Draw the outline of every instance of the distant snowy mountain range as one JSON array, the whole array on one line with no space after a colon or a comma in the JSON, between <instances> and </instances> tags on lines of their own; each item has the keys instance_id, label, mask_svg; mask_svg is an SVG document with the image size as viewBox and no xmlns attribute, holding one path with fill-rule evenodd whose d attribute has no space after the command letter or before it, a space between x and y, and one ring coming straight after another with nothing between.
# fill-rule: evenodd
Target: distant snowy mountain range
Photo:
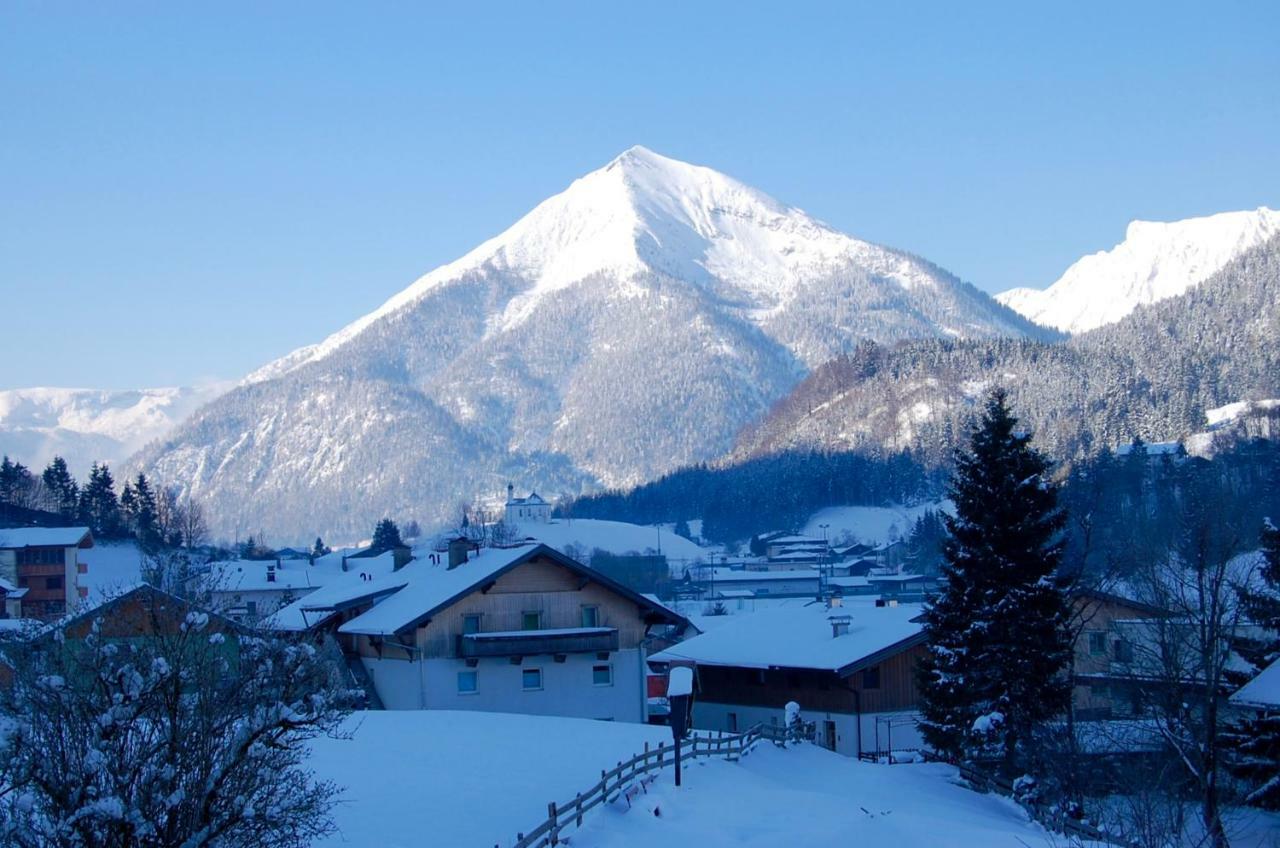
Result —
<instances>
[{"instance_id":1,"label":"distant snowy mountain range","mask_svg":"<svg viewBox=\"0 0 1280 848\"><path fill-rule=\"evenodd\" d=\"M1167 223L1133 221L1127 228L1125 240L1113 248L1081 258L1047 289L1016 288L999 294L996 299L1035 322L1070 333L1079 333L1121 320L1139 306L1153 304L1181 294L1200 283L1247 250L1262 243L1280 231L1280 212L1263 207L1250 211L1231 212Z\"/></svg>"},{"instance_id":2,"label":"distant snowy mountain range","mask_svg":"<svg viewBox=\"0 0 1280 848\"><path fill-rule=\"evenodd\" d=\"M814 366L866 339L1044 337L1046 332L940 268L909 254L852 238L723 174L636 147L542 203L507 230L456 261L430 272L378 308L327 339L273 362L186 421L161 444L141 454L138 464L208 500L222 527L367 534L371 522L383 514L431 519L451 509L459 499L502 490L508 480L554 493L634 483L726 452L742 425L760 416Z\"/></svg>"},{"instance_id":3,"label":"distant snowy mountain range","mask_svg":"<svg viewBox=\"0 0 1280 848\"><path fill-rule=\"evenodd\" d=\"M84 477L93 462L103 462L118 465L149 442L166 434L194 410L231 387L226 383L212 383L196 388L166 388L116 391L87 389L43 388L0 390L0 452L40 470L56 455L64 456L76 476Z\"/></svg>"},{"instance_id":4,"label":"distant snowy mountain range","mask_svg":"<svg viewBox=\"0 0 1280 848\"><path fill-rule=\"evenodd\" d=\"M60 451L80 470L92 459L115 460L140 447L123 472L143 469L206 500L219 532L362 538L381 516L435 521L464 500L504 491L507 482L555 495L636 483L685 465L722 457L812 370L868 341L1016 339L1053 342L1069 332L1114 321L1136 308L1185 291L1280 228L1280 214L1264 209L1169 224L1133 223L1123 245L1079 261L1047 291L1014 290L994 299L920 257L850 237L726 175L635 147L585 176L455 262L439 267L332 336L267 364L222 394L185 389L111 393L40 389L0 393L0 449L38 466Z\"/></svg>"}]
</instances>

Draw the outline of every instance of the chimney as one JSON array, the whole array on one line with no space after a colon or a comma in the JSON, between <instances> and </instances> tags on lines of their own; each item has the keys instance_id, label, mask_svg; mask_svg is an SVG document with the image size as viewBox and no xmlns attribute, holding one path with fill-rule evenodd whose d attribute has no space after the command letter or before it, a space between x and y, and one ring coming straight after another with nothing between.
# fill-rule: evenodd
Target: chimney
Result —
<instances>
[{"instance_id":1,"label":"chimney","mask_svg":"<svg viewBox=\"0 0 1280 848\"><path fill-rule=\"evenodd\" d=\"M833 638L837 638L848 633L851 621L851 616L846 614L828 616L828 619L832 627Z\"/></svg>"},{"instance_id":2,"label":"chimney","mask_svg":"<svg viewBox=\"0 0 1280 848\"><path fill-rule=\"evenodd\" d=\"M275 562L268 562L267 567L266 582L271 583L276 582L276 569L279 561Z\"/></svg>"},{"instance_id":3,"label":"chimney","mask_svg":"<svg viewBox=\"0 0 1280 848\"><path fill-rule=\"evenodd\" d=\"M507 493L508 495L507 502L510 503L514 500L514 488L513 484L509 483L507 487Z\"/></svg>"},{"instance_id":4,"label":"chimney","mask_svg":"<svg viewBox=\"0 0 1280 848\"><path fill-rule=\"evenodd\" d=\"M471 542L464 537L458 537L448 542L448 569L453 569L467 562L468 552L471 547Z\"/></svg>"},{"instance_id":5,"label":"chimney","mask_svg":"<svg viewBox=\"0 0 1280 848\"><path fill-rule=\"evenodd\" d=\"M410 562L413 558L411 548L407 546L398 546L393 549L393 570L398 571Z\"/></svg>"}]
</instances>

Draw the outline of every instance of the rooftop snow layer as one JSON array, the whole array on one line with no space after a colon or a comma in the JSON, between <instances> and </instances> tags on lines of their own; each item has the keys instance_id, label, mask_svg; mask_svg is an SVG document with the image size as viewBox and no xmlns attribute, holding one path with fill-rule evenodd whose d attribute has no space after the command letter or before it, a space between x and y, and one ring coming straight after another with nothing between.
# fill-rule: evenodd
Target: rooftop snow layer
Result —
<instances>
[{"instance_id":1,"label":"rooftop snow layer","mask_svg":"<svg viewBox=\"0 0 1280 848\"><path fill-rule=\"evenodd\" d=\"M1270 665L1231 696L1230 700L1234 703L1242 705L1276 708L1280 706L1280 659Z\"/></svg>"},{"instance_id":2,"label":"rooftop snow layer","mask_svg":"<svg viewBox=\"0 0 1280 848\"><path fill-rule=\"evenodd\" d=\"M88 527L45 528L30 527L24 528L0 529L0 548L7 549L30 547L67 547L78 546L91 534Z\"/></svg>"},{"instance_id":3,"label":"rooftop snow layer","mask_svg":"<svg viewBox=\"0 0 1280 848\"><path fill-rule=\"evenodd\" d=\"M699 636L673 646L653 656L652 661L692 660L701 665L730 666L750 668L803 668L836 671L844 669L905 640L922 635L922 623L912 620L920 616L923 607L916 604L880 607L869 606L829 608L816 603L800 607L781 607L728 618L732 619ZM835 637L830 619L834 615L852 616L848 633Z\"/></svg>"},{"instance_id":4,"label":"rooftop snow layer","mask_svg":"<svg viewBox=\"0 0 1280 848\"><path fill-rule=\"evenodd\" d=\"M339 630L344 633L389 636L402 630L433 610L529 554L536 546L527 544L511 548L485 548L465 563L449 570L445 564L434 565L427 560L417 560L393 575L403 581L398 591L374 605L371 609L341 626Z\"/></svg>"}]
</instances>

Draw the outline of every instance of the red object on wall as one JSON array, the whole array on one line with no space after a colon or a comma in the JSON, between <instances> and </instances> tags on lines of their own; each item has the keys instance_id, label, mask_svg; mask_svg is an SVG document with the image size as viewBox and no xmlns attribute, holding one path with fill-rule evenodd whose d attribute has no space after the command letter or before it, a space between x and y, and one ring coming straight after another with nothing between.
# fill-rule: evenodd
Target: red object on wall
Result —
<instances>
[{"instance_id":1,"label":"red object on wall","mask_svg":"<svg viewBox=\"0 0 1280 848\"><path fill-rule=\"evenodd\" d=\"M647 697L652 698L665 698L667 691L667 679L666 675L649 674L647 677Z\"/></svg>"}]
</instances>

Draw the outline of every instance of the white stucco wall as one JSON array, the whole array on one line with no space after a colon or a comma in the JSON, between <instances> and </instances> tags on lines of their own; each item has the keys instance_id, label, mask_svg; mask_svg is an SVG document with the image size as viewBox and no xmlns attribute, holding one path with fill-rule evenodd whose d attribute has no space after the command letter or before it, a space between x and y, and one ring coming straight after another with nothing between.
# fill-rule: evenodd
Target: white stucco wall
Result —
<instances>
[{"instance_id":1,"label":"white stucco wall","mask_svg":"<svg viewBox=\"0 0 1280 848\"><path fill-rule=\"evenodd\" d=\"M693 726L698 729L730 731L731 727L730 713L736 714L738 731L742 731L758 723L782 726L785 722L784 709L741 705L728 705L694 700ZM871 713L861 715L862 735L861 751L877 751L877 718L893 719L891 732L884 721L879 722L879 750L887 750L891 743L894 750L924 748L924 742L914 723L907 721L917 715L913 712ZM806 710L801 703L801 716L804 721L817 723L818 744L831 747L825 722L834 722L836 737L834 750L849 757L858 755L858 717L852 714L823 712Z\"/></svg>"},{"instance_id":2,"label":"white stucco wall","mask_svg":"<svg viewBox=\"0 0 1280 848\"><path fill-rule=\"evenodd\" d=\"M507 658L481 658L473 669L460 659L430 659L423 661L362 658L381 700L388 709L430 709L475 710L639 722L646 721L644 666L640 649L613 651L607 660L599 660L594 653L568 655L563 663L556 663L551 656L525 657L522 663L514 666ZM601 687L593 683L592 667L601 664L613 665L613 684ZM542 669L542 690L524 691L522 671L528 668ZM477 671L477 692L465 694L458 692L458 672Z\"/></svg>"}]
</instances>

